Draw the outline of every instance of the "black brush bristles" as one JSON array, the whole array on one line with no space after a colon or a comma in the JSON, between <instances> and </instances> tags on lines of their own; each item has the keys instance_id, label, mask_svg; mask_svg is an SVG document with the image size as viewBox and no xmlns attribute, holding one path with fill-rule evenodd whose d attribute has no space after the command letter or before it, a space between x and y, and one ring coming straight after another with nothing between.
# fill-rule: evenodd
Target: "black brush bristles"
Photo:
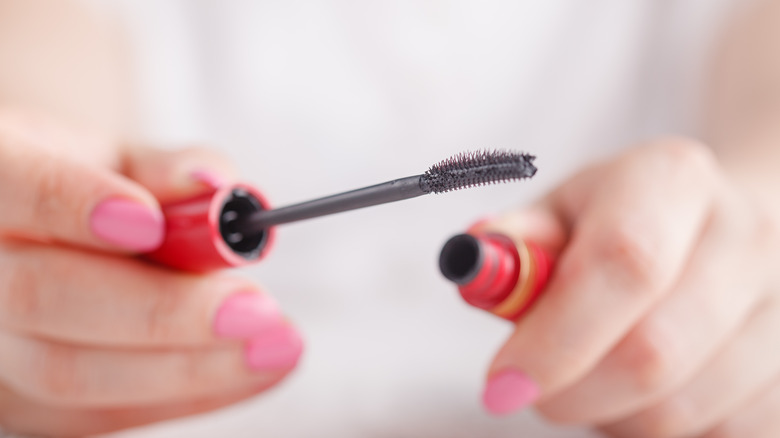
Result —
<instances>
[{"instance_id":1,"label":"black brush bristles","mask_svg":"<svg viewBox=\"0 0 780 438\"><path fill-rule=\"evenodd\" d=\"M432 166L420 177L420 188L427 193L441 193L466 188L516 180L533 177L537 170L533 163L535 156L528 154L512 151L497 150L488 151L464 152L442 161Z\"/></svg>"}]
</instances>

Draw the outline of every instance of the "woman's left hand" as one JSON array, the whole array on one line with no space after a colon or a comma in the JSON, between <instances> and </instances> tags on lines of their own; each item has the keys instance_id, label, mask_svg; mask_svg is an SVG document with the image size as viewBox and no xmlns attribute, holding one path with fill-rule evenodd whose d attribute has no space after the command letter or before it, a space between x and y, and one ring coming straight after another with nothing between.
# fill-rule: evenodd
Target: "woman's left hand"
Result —
<instances>
[{"instance_id":1,"label":"woman's left hand","mask_svg":"<svg viewBox=\"0 0 780 438\"><path fill-rule=\"evenodd\" d=\"M522 319L491 365L485 396L486 407L496 413L507 413L533 403L552 422L596 426L614 437L780 437L780 275L779 220L728 175L707 147L688 140L669 139L631 150L618 158L587 169L568 181L533 208L508 214L478 226L481 231L491 230L553 246L567 242L560 255L556 271L541 298Z\"/></svg>"}]
</instances>

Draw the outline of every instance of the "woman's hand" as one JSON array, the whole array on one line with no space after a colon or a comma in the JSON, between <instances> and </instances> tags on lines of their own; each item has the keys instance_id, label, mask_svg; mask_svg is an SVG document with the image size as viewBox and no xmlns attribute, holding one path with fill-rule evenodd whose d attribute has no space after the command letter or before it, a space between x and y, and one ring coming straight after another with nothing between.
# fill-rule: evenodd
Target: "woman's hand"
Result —
<instances>
[{"instance_id":1,"label":"woman's hand","mask_svg":"<svg viewBox=\"0 0 780 438\"><path fill-rule=\"evenodd\" d=\"M490 368L484 401L488 409L501 415L532 404L554 422L595 426L614 437L780 437L780 318L779 283L780 243L778 219L733 181L707 148L689 140L671 139L636 148L613 160L592 167L568 181L540 203L524 211L514 212L477 226L480 231L492 230L528 239L560 252L556 271L541 298L520 321Z\"/></svg>"},{"instance_id":2,"label":"woman's hand","mask_svg":"<svg viewBox=\"0 0 780 438\"><path fill-rule=\"evenodd\" d=\"M219 178L231 178L231 168L219 157L197 148L173 153L147 149L121 149L114 143L65 130L41 118L2 111L0 115L0 427L23 433L63 436L94 434L214 409L257 394L282 379L297 363L302 345L299 335L283 318L273 300L246 279L225 274L193 275L154 266L132 256L155 248L163 238L164 224L157 202L178 199L205 190Z\"/></svg>"}]
</instances>

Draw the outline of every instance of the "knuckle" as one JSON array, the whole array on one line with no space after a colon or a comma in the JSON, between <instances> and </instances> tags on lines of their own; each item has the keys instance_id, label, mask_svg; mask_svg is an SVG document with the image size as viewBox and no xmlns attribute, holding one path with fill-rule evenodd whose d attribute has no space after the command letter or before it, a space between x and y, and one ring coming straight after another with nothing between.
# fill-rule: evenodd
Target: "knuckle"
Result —
<instances>
[{"instance_id":1,"label":"knuckle","mask_svg":"<svg viewBox=\"0 0 780 438\"><path fill-rule=\"evenodd\" d=\"M178 332L176 320L177 310L180 305L182 292L176 289L169 289L157 294L155 294L147 311L146 317L143 321L144 326L142 331L148 341L154 343L162 343L175 339Z\"/></svg>"},{"instance_id":2,"label":"knuckle","mask_svg":"<svg viewBox=\"0 0 780 438\"><path fill-rule=\"evenodd\" d=\"M657 256L652 234L635 226L624 223L606 229L603 233L596 249L596 260L624 280L627 285L644 289L656 289L663 277L662 267Z\"/></svg>"},{"instance_id":3,"label":"knuckle","mask_svg":"<svg viewBox=\"0 0 780 438\"><path fill-rule=\"evenodd\" d=\"M68 187L66 183L66 174L60 170L60 165L54 158L48 157L41 157L36 164L36 169L32 183L32 198L30 204L33 207L31 212L35 221L41 223L44 227L49 228L54 226L62 220L62 216L60 213L63 209L63 204L68 197Z\"/></svg>"},{"instance_id":4,"label":"knuckle","mask_svg":"<svg viewBox=\"0 0 780 438\"><path fill-rule=\"evenodd\" d=\"M85 381L79 377L77 352L73 348L62 345L48 343L41 344L36 358L34 358L33 379L34 390L43 400L53 402L73 402L87 395Z\"/></svg>"},{"instance_id":5,"label":"knuckle","mask_svg":"<svg viewBox=\"0 0 780 438\"><path fill-rule=\"evenodd\" d=\"M637 391L643 394L654 394L663 390L676 380L678 368L678 359L671 345L672 341L659 330L646 325L633 332L627 340L621 354L623 365L629 372L629 377Z\"/></svg>"},{"instance_id":6,"label":"knuckle","mask_svg":"<svg viewBox=\"0 0 780 438\"><path fill-rule=\"evenodd\" d=\"M34 326L42 312L42 304L38 269L33 262L21 260L15 262L0 272L0 312L1 318L13 325L22 324L26 326Z\"/></svg>"},{"instance_id":7,"label":"knuckle","mask_svg":"<svg viewBox=\"0 0 780 438\"><path fill-rule=\"evenodd\" d=\"M201 354L195 351L182 355L182 384L191 390L197 390L210 389L218 387L223 383L220 374L214 370L220 368L221 363L216 363L220 353L210 354Z\"/></svg>"},{"instance_id":8,"label":"knuckle","mask_svg":"<svg viewBox=\"0 0 780 438\"><path fill-rule=\"evenodd\" d=\"M140 326L132 332L134 339L141 335L146 343L164 345L174 342L178 345L200 345L207 339L212 339L212 303L222 295L219 291L225 290L226 286L219 275L209 275L182 273L164 273L158 276L155 270L155 292L148 294L148 301L137 321Z\"/></svg>"},{"instance_id":9,"label":"knuckle","mask_svg":"<svg viewBox=\"0 0 780 438\"><path fill-rule=\"evenodd\" d=\"M678 138L669 138L661 141L656 144L656 149L662 155L669 166L680 170L680 174L690 176L686 179L692 179L705 182L714 181L717 174L717 159L712 149L703 143L690 139L676 137Z\"/></svg>"}]
</instances>

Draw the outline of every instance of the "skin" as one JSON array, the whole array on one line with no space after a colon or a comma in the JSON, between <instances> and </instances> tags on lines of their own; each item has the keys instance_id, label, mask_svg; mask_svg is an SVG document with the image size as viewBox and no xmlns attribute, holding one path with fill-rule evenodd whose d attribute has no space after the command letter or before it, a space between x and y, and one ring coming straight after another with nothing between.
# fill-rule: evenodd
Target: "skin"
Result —
<instances>
[{"instance_id":1,"label":"skin","mask_svg":"<svg viewBox=\"0 0 780 438\"><path fill-rule=\"evenodd\" d=\"M479 227L534 240L559 256L557 268L545 294L521 321L493 361L488 376L510 369L522 370L541 390L534 407L553 422L591 426L615 437L775 437L780 435L780 349L779 280L775 264L780 258L780 175L775 168L780 159L780 0L763 1L736 20L723 37L722 49L713 68L702 139L668 137L637 145L621 155L582 170L535 205L501 215ZM89 206L116 193L155 208L160 200L178 199L205 188L187 176L200 168L229 179L232 167L213 152L196 149L168 152L128 146L118 141L130 132L132 105L124 80L121 39L75 3L52 0L0 0L0 191L0 205L11 206L0 221L0 425L24 433L71 436L99 433L215 409L255 395L282 379L289 369L257 373L242 367L242 343L219 339L211 333L211 319L220 300L236 290L257 290L258 286L224 274L193 276L151 266L95 238L86 226ZM47 302L65 303L95 291L95 285L103 285L92 313L63 306L54 319L42 317ZM121 306L131 317L119 322L101 318L102 306ZM111 376L131 376L135 386L124 386ZM39 299L30 301L24 290L34 290ZM50 272L63 272L57 282Z\"/></svg>"},{"instance_id":2,"label":"skin","mask_svg":"<svg viewBox=\"0 0 780 438\"><path fill-rule=\"evenodd\" d=\"M705 109L706 142L670 136L641 144L620 155L584 169L533 206L507 213L478 226L476 231L495 231L536 241L558 256L557 268L542 298L520 321L493 361L487 377L509 369L524 372L541 390L534 407L552 422L597 427L609 436L624 438L727 437L774 437L780 435L780 352L780 281L777 264L780 260L779 143L780 97L780 1L764 1L739 16L725 35L715 63Z\"/></svg>"},{"instance_id":3,"label":"skin","mask_svg":"<svg viewBox=\"0 0 780 438\"><path fill-rule=\"evenodd\" d=\"M214 334L214 316L223 301L235 293L264 294L259 286L235 274L218 273L199 275L176 272L141 261L134 253L98 238L90 227L90 214L99 202L114 198L129 199L159 213L159 203L188 197L209 189L209 184L192 176L198 171L229 182L236 172L226 159L213 151L195 147L164 151L121 142L132 128L132 103L128 92L122 41L110 25L73 2L54 0L0 0L0 135L0 272L0 427L18 433L49 436L87 436L212 410L258 395L284 378L295 364L260 370L250 369L245 358L250 338L224 339Z\"/></svg>"}]
</instances>

